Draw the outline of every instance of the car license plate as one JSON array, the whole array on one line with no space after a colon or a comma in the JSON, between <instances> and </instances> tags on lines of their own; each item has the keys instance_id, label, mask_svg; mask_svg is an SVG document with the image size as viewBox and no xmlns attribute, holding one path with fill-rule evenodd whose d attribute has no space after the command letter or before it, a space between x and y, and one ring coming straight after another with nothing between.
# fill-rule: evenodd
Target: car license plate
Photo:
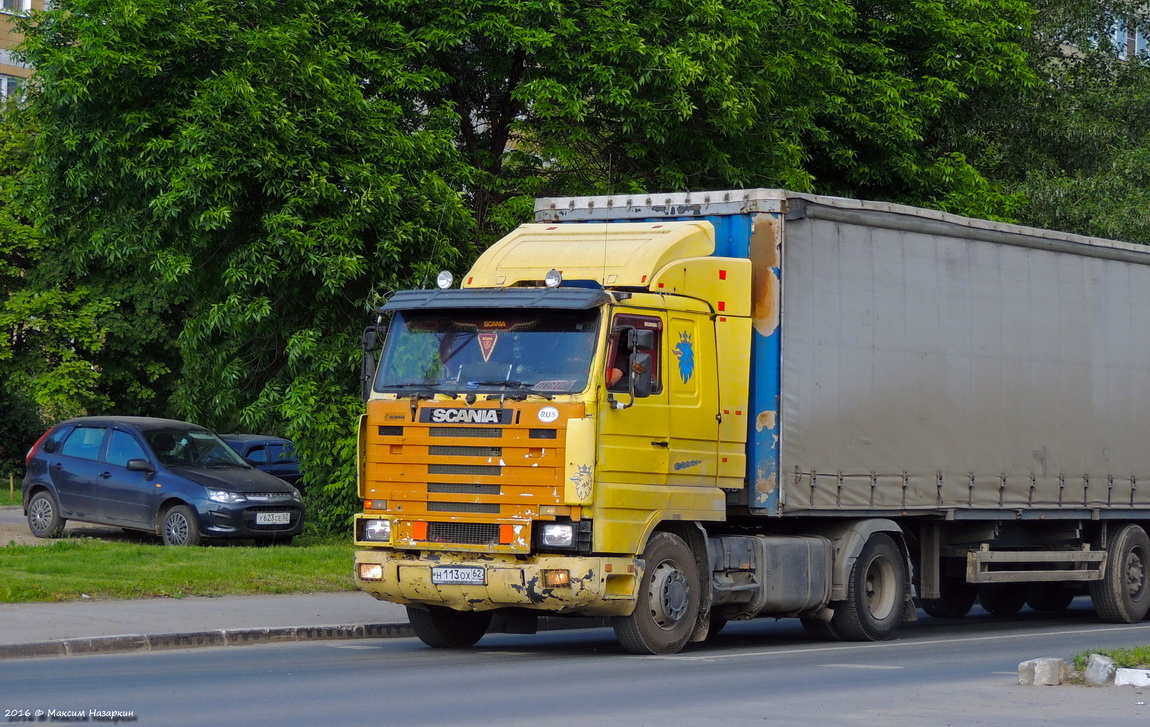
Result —
<instances>
[{"instance_id":1,"label":"car license plate","mask_svg":"<svg viewBox=\"0 0 1150 727\"><path fill-rule=\"evenodd\" d=\"M437 584L452 584L485 585L485 569L481 567L457 566L437 566L432 568L432 583Z\"/></svg>"},{"instance_id":2,"label":"car license plate","mask_svg":"<svg viewBox=\"0 0 1150 727\"><path fill-rule=\"evenodd\" d=\"M290 525L290 512L258 512L256 515L256 525Z\"/></svg>"}]
</instances>

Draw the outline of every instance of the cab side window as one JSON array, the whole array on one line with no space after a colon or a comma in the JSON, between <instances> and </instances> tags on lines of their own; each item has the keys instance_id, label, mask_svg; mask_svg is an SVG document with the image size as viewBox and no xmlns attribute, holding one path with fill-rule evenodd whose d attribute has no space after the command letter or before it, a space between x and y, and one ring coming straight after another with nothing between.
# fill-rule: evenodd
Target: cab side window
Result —
<instances>
[{"instance_id":1,"label":"cab side window","mask_svg":"<svg viewBox=\"0 0 1150 727\"><path fill-rule=\"evenodd\" d=\"M126 432L113 430L110 435L107 453L105 459L111 465L126 466L128 461L132 459L148 459L142 446L136 439Z\"/></svg>"},{"instance_id":2,"label":"cab side window","mask_svg":"<svg viewBox=\"0 0 1150 727\"><path fill-rule=\"evenodd\" d=\"M634 353L645 353L651 355L652 369L652 394L657 394L662 391L660 354L663 325L658 317L627 314L615 315L612 326L612 337L608 355L608 367L607 374L608 390L612 392L624 392L628 391L627 371L632 351L627 344L626 330L630 328L653 331L654 335L654 342L651 348L640 348Z\"/></svg>"},{"instance_id":3,"label":"cab side window","mask_svg":"<svg viewBox=\"0 0 1150 727\"><path fill-rule=\"evenodd\" d=\"M68 436L61 449L61 455L75 457L83 459L98 460L101 446L105 432L105 428L89 427L77 427Z\"/></svg>"}]
</instances>

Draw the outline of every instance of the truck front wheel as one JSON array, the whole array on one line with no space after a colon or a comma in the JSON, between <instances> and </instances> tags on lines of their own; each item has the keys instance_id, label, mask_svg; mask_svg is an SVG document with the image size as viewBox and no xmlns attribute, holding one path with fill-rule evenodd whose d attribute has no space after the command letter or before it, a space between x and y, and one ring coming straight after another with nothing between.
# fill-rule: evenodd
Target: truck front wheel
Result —
<instances>
[{"instance_id":1,"label":"truck front wheel","mask_svg":"<svg viewBox=\"0 0 1150 727\"><path fill-rule=\"evenodd\" d=\"M1103 621L1114 623L1133 623L1142 620L1150 609L1150 585L1147 580L1150 563L1150 539L1141 526L1130 524L1120 529L1109 545L1103 580L1090 582L1090 593L1096 612Z\"/></svg>"},{"instance_id":2,"label":"truck front wheel","mask_svg":"<svg viewBox=\"0 0 1150 727\"><path fill-rule=\"evenodd\" d=\"M900 550L888 535L877 533L866 542L850 572L846 600L834 605L834 615L831 621L832 631L844 640L859 641L876 641L890 639L902 623L907 589L907 566Z\"/></svg>"},{"instance_id":3,"label":"truck front wheel","mask_svg":"<svg viewBox=\"0 0 1150 727\"><path fill-rule=\"evenodd\" d=\"M634 611L631 615L613 618L612 623L617 637L624 648L631 653L648 655L677 653L686 644L694 629L700 607L701 589L696 562L690 549L682 539L672 533L658 532L649 541L643 553L645 568Z\"/></svg>"},{"instance_id":4,"label":"truck front wheel","mask_svg":"<svg viewBox=\"0 0 1150 727\"><path fill-rule=\"evenodd\" d=\"M422 608L407 606L407 612L409 621L416 635L427 645L434 648L465 648L474 645L485 635L492 619L492 612L461 612L443 607L429 606Z\"/></svg>"}]
</instances>

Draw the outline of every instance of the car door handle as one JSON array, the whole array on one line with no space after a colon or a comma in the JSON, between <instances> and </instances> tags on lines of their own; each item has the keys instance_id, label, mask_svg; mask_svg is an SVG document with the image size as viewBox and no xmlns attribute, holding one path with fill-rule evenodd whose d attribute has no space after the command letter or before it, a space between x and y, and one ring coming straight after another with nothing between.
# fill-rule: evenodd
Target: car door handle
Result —
<instances>
[{"instance_id":1,"label":"car door handle","mask_svg":"<svg viewBox=\"0 0 1150 727\"><path fill-rule=\"evenodd\" d=\"M651 444L657 447L669 448L669 441L652 441Z\"/></svg>"},{"instance_id":2,"label":"car door handle","mask_svg":"<svg viewBox=\"0 0 1150 727\"><path fill-rule=\"evenodd\" d=\"M98 475L100 478L107 479L111 477L112 476L110 472L106 471L104 472L103 472Z\"/></svg>"}]
</instances>

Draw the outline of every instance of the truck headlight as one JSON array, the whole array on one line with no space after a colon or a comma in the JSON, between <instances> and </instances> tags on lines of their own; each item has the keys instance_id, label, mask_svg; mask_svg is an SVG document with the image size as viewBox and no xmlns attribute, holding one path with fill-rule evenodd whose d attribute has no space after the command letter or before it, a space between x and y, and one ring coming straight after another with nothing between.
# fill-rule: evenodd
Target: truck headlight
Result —
<instances>
[{"instance_id":1,"label":"truck headlight","mask_svg":"<svg viewBox=\"0 0 1150 727\"><path fill-rule=\"evenodd\" d=\"M362 528L363 540L368 541L389 542L391 535L391 521L384 519L367 519L362 521Z\"/></svg>"},{"instance_id":2,"label":"truck headlight","mask_svg":"<svg viewBox=\"0 0 1150 727\"><path fill-rule=\"evenodd\" d=\"M574 542L574 529L572 524L568 523L548 523L543 526L542 541L542 545L553 547L570 547Z\"/></svg>"}]
</instances>

